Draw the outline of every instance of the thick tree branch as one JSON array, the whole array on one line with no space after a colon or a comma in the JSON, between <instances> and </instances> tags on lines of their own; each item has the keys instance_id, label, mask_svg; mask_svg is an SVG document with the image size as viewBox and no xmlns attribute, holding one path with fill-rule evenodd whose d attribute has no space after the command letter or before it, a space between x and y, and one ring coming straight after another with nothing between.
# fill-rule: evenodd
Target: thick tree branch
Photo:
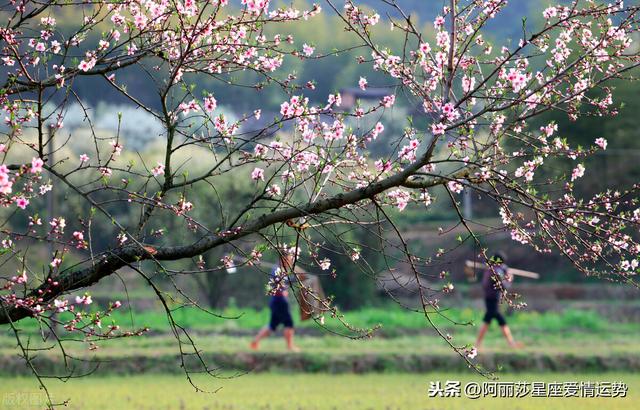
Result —
<instances>
[{"instance_id":1,"label":"thick tree branch","mask_svg":"<svg viewBox=\"0 0 640 410\"><path fill-rule=\"evenodd\" d=\"M158 248L153 254L140 245L131 245L109 251L94 265L84 269L68 271L63 271L56 279L59 285L55 287L48 283L43 284L31 292L30 296L34 297L38 296L43 298L44 302L48 302L65 293L78 289L87 287L112 274L121 268L134 262L153 259L158 260L175 260L193 257L224 244L258 232L272 225L296 218L311 215L318 215L330 210L341 208L375 196L391 188L404 185L409 177L419 170L431 157L426 155L420 160L398 173L364 187L345 193L338 194L332 197L315 201L303 206L293 207L262 215L244 226L237 232L225 236L213 235L208 235L190 245ZM17 321L33 315L28 308L10 306L2 301L0 305L0 324L5 324Z\"/></svg>"}]
</instances>

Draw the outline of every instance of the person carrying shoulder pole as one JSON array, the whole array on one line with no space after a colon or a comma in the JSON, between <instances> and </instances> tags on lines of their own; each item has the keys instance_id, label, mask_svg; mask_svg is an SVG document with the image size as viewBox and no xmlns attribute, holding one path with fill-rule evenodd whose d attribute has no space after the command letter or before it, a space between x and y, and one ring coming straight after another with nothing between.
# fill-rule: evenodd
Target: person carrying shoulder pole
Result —
<instances>
[{"instance_id":1,"label":"person carrying shoulder pole","mask_svg":"<svg viewBox=\"0 0 640 410\"><path fill-rule=\"evenodd\" d=\"M288 300L289 276L294 264L294 255L286 250L279 256L279 265L273 267L269 282L271 298L270 296L269 306L271 313L269 325L259 331L250 345L250 349L258 350L260 341L275 331L281 323L284 327L284 337L288 350L297 352L301 350L294 343L294 328Z\"/></svg>"},{"instance_id":2,"label":"person carrying shoulder pole","mask_svg":"<svg viewBox=\"0 0 640 410\"><path fill-rule=\"evenodd\" d=\"M505 255L499 252L493 256L492 266L485 269L483 273L482 283L484 294L486 308L486 312L483 319L484 322L479 331L475 347L480 350L483 339L494 317L501 328L502 332L510 347L519 348L523 346L520 342L515 341L505 319L499 310L499 305L503 289L508 289L511 285L513 281L513 275L508 275L508 268Z\"/></svg>"}]
</instances>

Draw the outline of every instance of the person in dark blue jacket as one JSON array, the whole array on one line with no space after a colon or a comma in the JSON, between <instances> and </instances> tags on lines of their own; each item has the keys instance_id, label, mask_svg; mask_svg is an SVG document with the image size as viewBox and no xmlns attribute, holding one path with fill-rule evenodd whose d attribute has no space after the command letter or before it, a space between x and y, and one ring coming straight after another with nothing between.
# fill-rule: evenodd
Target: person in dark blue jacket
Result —
<instances>
[{"instance_id":1,"label":"person in dark blue jacket","mask_svg":"<svg viewBox=\"0 0 640 410\"><path fill-rule=\"evenodd\" d=\"M521 343L515 341L503 315L499 312L499 307L502 291L510 288L514 277L508 273L508 267L506 263L506 256L498 251L492 258L492 265L493 269L489 268L485 269L483 273L482 284L486 309L483 321L484 322L479 331L475 347L479 349L482 343L484 337L493 319L496 319L509 346L516 348L522 347Z\"/></svg>"},{"instance_id":2,"label":"person in dark blue jacket","mask_svg":"<svg viewBox=\"0 0 640 410\"><path fill-rule=\"evenodd\" d=\"M271 313L269 324L264 328L260 330L250 345L251 349L258 351L260 340L269 336L272 332L276 331L277 327L282 324L284 328L283 334L285 339L288 350L295 351L299 351L299 349L294 343L294 327L288 300L289 284L289 274L293 266L294 260L293 255L288 253L280 256L280 261L279 265L274 267L271 273L269 281L270 295L269 306Z\"/></svg>"}]
</instances>

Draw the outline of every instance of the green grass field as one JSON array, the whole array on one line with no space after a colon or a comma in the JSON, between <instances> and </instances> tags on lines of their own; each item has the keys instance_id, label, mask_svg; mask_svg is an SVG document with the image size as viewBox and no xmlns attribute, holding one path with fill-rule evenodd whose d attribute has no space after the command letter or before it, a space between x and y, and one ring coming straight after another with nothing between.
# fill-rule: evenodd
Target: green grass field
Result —
<instances>
[{"instance_id":1,"label":"green grass field","mask_svg":"<svg viewBox=\"0 0 640 410\"><path fill-rule=\"evenodd\" d=\"M429 382L453 380L461 381L463 387L469 380L481 383L489 380L472 374L432 373L418 375L396 374L370 375L329 375L251 374L224 380L199 377L196 381L201 387L218 391L212 394L196 392L183 376L143 376L76 379L65 383L53 381L50 385L54 401L70 399L69 409L115 410L120 409L140 410L145 409L223 409L227 410L256 409L282 410L337 409L522 409L636 409L640 398L640 374L608 373L596 375L554 374L541 375L535 374L503 375L499 380L503 382L535 381L554 382L566 382L581 381L604 382L623 381L629 388L627 398L545 398L528 396L523 398L428 398ZM17 378L2 378L0 382L0 393L3 409L18 409L41 408L45 398L33 379Z\"/></svg>"},{"instance_id":2,"label":"green grass field","mask_svg":"<svg viewBox=\"0 0 640 410\"><path fill-rule=\"evenodd\" d=\"M260 354L252 353L248 347L251 338L268 318L268 312L231 308L223 312L229 316L240 316L235 320L225 320L208 316L204 317L202 312L182 310L177 318L183 326L192 328L192 337L201 353L211 362L228 368L312 372L342 373L352 371L375 371L416 372L457 370L464 367L464 363L428 325L420 315L396 309L366 309L347 313L347 318L357 327L371 327L380 323L385 326L370 339L354 340L333 335L319 328L311 321L302 323L296 340L303 353L288 355L280 333L263 342ZM640 367L640 346L637 342L640 330L634 323L613 323L592 311L567 310L561 313L517 312L509 317L509 322L517 339L525 343L525 348L517 351L507 348L496 324L489 333L479 358L483 364L492 369L502 367L516 371L631 371ZM176 361L179 351L175 337L169 333L166 319L160 311L145 311L135 317L136 324L150 326L155 332L143 336L97 342L98 350L89 351L88 344L81 341L65 342L65 352L85 360L99 359L105 362L99 371L102 375L149 371L156 373L176 373L180 371ZM60 367L60 350L52 340L43 343L32 323L23 327L22 341L31 347L45 349L38 352L38 359L48 372ZM8 332L0 336L0 375L8 376L27 373L26 367L19 363L15 337ZM444 326L458 347L474 343L478 326L452 326ZM459 309L448 312L459 321L478 321L482 313L469 309ZM130 319L121 314L117 321L121 324ZM328 319L329 328L339 329L336 323ZM185 353L193 352L192 347L184 345ZM82 362L76 362L85 371L89 367Z\"/></svg>"},{"instance_id":3,"label":"green grass field","mask_svg":"<svg viewBox=\"0 0 640 410\"><path fill-rule=\"evenodd\" d=\"M596 312L588 310L570 308L559 312L516 311L506 317L512 329L535 329L547 332L559 332L575 330L598 332L609 330L612 326L610 321ZM215 316L196 308L182 308L173 312L173 319L186 329L216 332L259 329L267 323L269 316L269 309L256 310L249 308L229 307L214 313L220 316ZM343 319L355 328L366 329L381 326L381 330L392 335L397 331L426 329L430 327L422 312L410 312L395 305L382 308L367 308L343 313ZM167 333L170 329L165 312L160 309L153 309L131 313L127 310L118 310L110 317L103 320L105 324L113 322L127 329L136 329L147 327L154 331ZM471 308L453 308L445 310L441 314L431 313L430 318L438 327L475 332L476 328L472 324L479 324L485 311ZM313 320L303 322L299 321L299 310L294 306L291 311L297 328L319 328ZM345 328L336 318L326 317L325 325L329 330L347 332ZM17 325L26 331L34 331L39 326L35 320L25 319ZM637 329L634 323L616 323L615 328L623 331ZM71 318L70 312L59 315L61 319Z\"/></svg>"},{"instance_id":4,"label":"green grass field","mask_svg":"<svg viewBox=\"0 0 640 410\"><path fill-rule=\"evenodd\" d=\"M363 354L400 354L410 352L414 354L452 354L451 348L437 335L422 335L354 340L337 336L325 335L319 337L301 336L296 339L297 344L305 354L344 354L356 352ZM587 338L584 332L568 332L561 334L544 334L524 331L515 335L525 344L525 348L519 351L526 353L561 353L577 355L640 353L640 347L637 342L637 334L597 334ZM178 354L176 339L171 335L160 335L156 336L145 336L99 342L100 349L89 353L98 357L114 357L151 354L155 355ZM201 334L192 336L198 346L203 352L234 353L247 352L251 336L235 336L215 334ZM515 352L507 347L498 329L494 328L488 335L482 351L486 353ZM285 344L280 332L263 341L260 351L264 353L286 353ZM16 353L15 340L6 336L0 338L0 355L10 355ZM88 352L86 343L76 342L68 344L67 351L76 355ZM463 334L453 340L462 345L474 342L474 335ZM42 351L40 355L54 355L58 353L55 348L50 351ZM41 346L56 346L50 342ZM39 345L32 342L32 348Z\"/></svg>"},{"instance_id":5,"label":"green grass field","mask_svg":"<svg viewBox=\"0 0 640 410\"><path fill-rule=\"evenodd\" d=\"M257 310L247 308L229 307L216 313L223 317L216 317L197 309L184 308L173 312L174 318L180 325L190 329L213 330L257 329L264 326L269 316L269 309ZM595 312L576 309L568 309L561 312L551 312L541 313L529 311L516 311L507 318L513 327L536 328L553 331L575 328L594 330L600 330L609 326L609 321ZM423 329L429 326L422 313L411 312L394 305L384 308L365 308L344 313L343 317L350 325L360 328L370 328L380 325L386 332L398 329ZM161 310L149 310L135 313L132 318L127 311L119 311L112 317L118 324L129 327L142 327L147 326L154 330L169 330L166 315ZM462 328L453 324L480 323L484 311L469 308L455 308L442 311L442 315L433 313L429 316L438 326ZM313 321L299 322L299 309L292 307L295 322L298 327L317 327ZM333 330L346 330L338 320L326 317L326 326ZM626 324L621 327L633 328L633 325Z\"/></svg>"},{"instance_id":6,"label":"green grass field","mask_svg":"<svg viewBox=\"0 0 640 410\"><path fill-rule=\"evenodd\" d=\"M281 333L264 341L260 353L251 353L247 347L252 336L268 319L268 311L230 308L220 313L237 319L219 319L194 310L179 310L175 319L190 329L200 351L214 364L222 366L227 370L249 368L256 364L255 371L240 377L217 379L194 376L199 388L218 391L214 394L196 393L180 370L177 344L161 311L143 311L132 319L124 312L118 313L117 322L122 326L150 326L155 332L145 336L99 342L98 351L90 352L83 342L66 342L67 352L85 359L97 358L104 361L96 375L64 382L49 380L47 384L56 402L70 399L69 409L218 409L222 410L249 409L524 409L636 409L640 400L640 374L629 373L638 367L640 348L637 342L640 330L635 324L613 323L594 312L568 309L560 313L517 312L508 318L515 336L527 346L521 351L508 350L495 324L478 359L486 359L489 369L503 368L517 373L498 372L501 381L532 381L559 382L582 381L604 382L623 381L629 385L628 398L483 398L475 400L464 398L428 398L429 382L452 380L484 382L490 381L466 370L464 363L429 327L422 316L397 309L370 308L346 313L346 319L354 326L365 328L383 324L382 331L370 339L356 340L335 336L314 328L314 322L297 323L301 333L296 339L303 353L287 354ZM44 408L45 398L34 378L16 375L26 374L24 365L18 361L15 337L7 333L0 335L0 409ZM53 346L52 350L38 352L40 359L51 359L44 373L54 370L60 353L51 342L36 342L35 322L20 322L31 347ZM477 326L453 326L443 319L437 319L458 345L474 342ZM451 319L460 322L479 321L482 313L471 309L456 309L448 312ZM326 319L329 329L341 330L334 319ZM602 369L617 369L618 373L607 373Z\"/></svg>"},{"instance_id":7,"label":"green grass field","mask_svg":"<svg viewBox=\"0 0 640 410\"><path fill-rule=\"evenodd\" d=\"M640 335L640 328L634 323L614 323L592 311L569 309L562 312L516 312L507 318L516 338L524 342L528 352L540 352L561 351L575 354L601 352L640 352L640 347L635 342ZM445 342L436 334L422 315L397 308L393 309L370 308L346 313L346 321L359 328L371 328L382 324L380 331L373 334L373 338L357 340L335 336L321 328L313 321L294 321L302 337L298 337L298 342L305 352L321 352L336 353L352 351L379 352L393 353L411 351L417 353L435 352L439 353L451 351ZM246 350L250 340L257 330L266 324L269 314L267 310L258 311L250 309L229 308L219 313L236 319L223 319L211 316L199 310L182 309L175 313L175 318L181 326L191 330L193 338L204 351L235 352ZM125 354L143 354L150 348L157 354L176 352L176 340L169 332L170 328L163 311L145 311L134 314L133 319L124 312L119 312L113 319L124 328L149 327L154 332L150 335L98 342L98 355L119 356ZM433 319L440 327L453 336L456 344L461 345L474 342L478 327L471 324L457 326L435 315ZM459 323L480 322L483 312L466 308L446 311L450 318ZM495 323L486 338L485 346L487 352L497 352L505 349L505 343ZM5 333L0 335L0 354L8 355L15 352L16 343L11 331L7 328ZM23 337L31 336L32 346L39 346L35 320L19 322ZM278 335L264 341L263 350L267 352L278 352L284 350L282 338ZM326 321L327 329L345 334L354 334L329 317ZM86 344L73 342L66 347L75 354L86 351Z\"/></svg>"}]
</instances>

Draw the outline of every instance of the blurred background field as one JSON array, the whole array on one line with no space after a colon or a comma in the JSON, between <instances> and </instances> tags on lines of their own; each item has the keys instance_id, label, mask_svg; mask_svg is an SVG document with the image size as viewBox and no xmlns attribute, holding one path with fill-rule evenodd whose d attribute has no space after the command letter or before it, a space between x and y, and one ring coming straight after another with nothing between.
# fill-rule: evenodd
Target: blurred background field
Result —
<instances>
[{"instance_id":1,"label":"blurred background field","mask_svg":"<svg viewBox=\"0 0 640 410\"><path fill-rule=\"evenodd\" d=\"M627 373L604 373L597 376L573 373L504 375L499 380L506 382L562 382L566 381L605 382L626 382L630 390L625 398L547 398L529 397L516 399L482 398L478 399L458 398L429 398L427 394L430 382L453 380L462 382L462 386L471 381L481 383L487 380L468 373L448 373L406 374L331 375L251 374L224 380L208 381L207 386L216 393L195 393L187 381L179 376L133 376L96 378L73 380L67 383L56 382L52 384L55 400L71 399L68 409L82 409L89 408L99 410L124 409L138 410L175 409L228 410L259 409L268 410L291 409L305 410L336 409L382 409L389 410L412 409L449 409L464 410L468 409L529 410L545 407L561 410L566 409L607 409L634 410L640 398L640 375ZM7 392L20 392L35 403L45 400L33 380L20 378L11 379L1 378L0 383L0 397ZM16 408L6 405L0 408Z\"/></svg>"},{"instance_id":2,"label":"blurred background field","mask_svg":"<svg viewBox=\"0 0 640 410\"><path fill-rule=\"evenodd\" d=\"M219 312L228 319L216 318L200 310L183 308L173 313L177 324L190 330L190 335L204 359L225 371L237 370L254 372L283 371L302 373L364 373L395 372L464 371L467 365L418 314L390 305L386 307L368 308L345 312L343 319L357 329L377 329L366 338L358 338L335 319L327 318L324 329L312 321L304 322L297 321L297 343L303 350L299 353L287 352L280 333L264 341L260 352L251 351L248 347L253 335L268 321L268 311L248 308L230 307ZM490 333L479 356L479 362L488 368L524 372L578 371L595 373L603 371L640 371L640 346L637 342L640 332L636 323L616 322L594 311L569 308L559 312L518 311L506 316L515 335L526 347L520 350L508 349L497 329ZM134 315L132 328L148 327L152 330L145 336L95 342L97 350L90 350L85 342L66 343L65 352L81 360L70 361L77 373L95 371L97 375L151 373L181 373L180 350L163 311L151 310ZM447 319L437 314L432 315L434 323L459 346L474 343L478 323L484 313L479 308L468 308L446 310ZM42 342L34 322L20 323L24 340L30 340L31 348L43 347L34 362L51 373L63 370L59 348L52 342ZM0 338L0 375L30 374L17 355L15 338L7 333ZM123 327L132 320L123 310L112 318ZM186 357L185 364L190 370L199 370L195 357ZM195 352L187 342L182 348L187 355Z\"/></svg>"}]
</instances>

